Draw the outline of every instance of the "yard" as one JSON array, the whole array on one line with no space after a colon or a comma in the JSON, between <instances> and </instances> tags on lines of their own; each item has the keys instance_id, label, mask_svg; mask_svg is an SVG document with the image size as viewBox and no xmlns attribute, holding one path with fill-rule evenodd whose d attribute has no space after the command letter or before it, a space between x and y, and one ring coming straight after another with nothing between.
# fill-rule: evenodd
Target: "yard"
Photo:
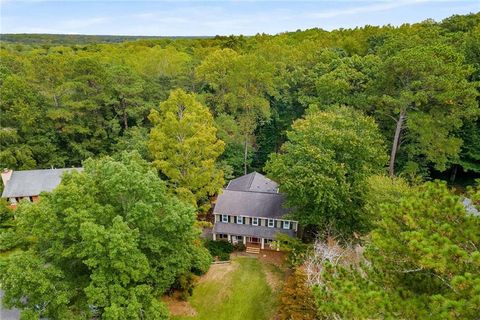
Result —
<instances>
[{"instance_id":1,"label":"yard","mask_svg":"<svg viewBox=\"0 0 480 320\"><path fill-rule=\"evenodd\" d=\"M233 320L237 319L246 320L253 320L272 319L276 313L277 303L277 296L283 277L283 272L279 267L271 263L256 258L239 256L232 259L232 263L223 265L213 265L207 274L201 278L188 302L180 302L170 299L166 300L174 319L181 320L203 320L218 319Z\"/></svg>"}]
</instances>

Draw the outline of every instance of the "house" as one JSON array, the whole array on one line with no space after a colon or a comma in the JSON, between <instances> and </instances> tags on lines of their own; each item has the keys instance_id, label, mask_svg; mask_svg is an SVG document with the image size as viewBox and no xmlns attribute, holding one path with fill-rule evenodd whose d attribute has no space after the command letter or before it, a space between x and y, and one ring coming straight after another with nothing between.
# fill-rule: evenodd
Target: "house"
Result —
<instances>
[{"instance_id":1,"label":"house","mask_svg":"<svg viewBox=\"0 0 480 320\"><path fill-rule=\"evenodd\" d=\"M259 173L253 172L230 181L228 185L218 197L213 211L214 217L214 226L212 232L212 236L213 240L226 240L235 244L240 243L247 245L259 245L261 249L269 248L273 250L272 244L278 233L283 233L295 238L298 227L298 221L283 218L290 211L284 207L285 196L278 192L278 184Z\"/></svg>"},{"instance_id":2,"label":"house","mask_svg":"<svg viewBox=\"0 0 480 320\"><path fill-rule=\"evenodd\" d=\"M84 168L67 168L65 169L53 169L31 170L14 171L5 169L1 174L2 180L4 185L4 189L1 197L7 199L13 207L21 200L25 200L34 202L37 201L41 192L50 192L60 184L63 173L73 170L82 171Z\"/></svg>"}]
</instances>

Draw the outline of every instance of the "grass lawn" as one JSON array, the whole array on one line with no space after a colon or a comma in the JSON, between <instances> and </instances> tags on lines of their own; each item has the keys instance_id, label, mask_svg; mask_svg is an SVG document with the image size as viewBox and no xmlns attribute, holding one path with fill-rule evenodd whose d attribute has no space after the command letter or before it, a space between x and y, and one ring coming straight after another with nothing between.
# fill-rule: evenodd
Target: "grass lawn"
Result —
<instances>
[{"instance_id":1,"label":"grass lawn","mask_svg":"<svg viewBox=\"0 0 480 320\"><path fill-rule=\"evenodd\" d=\"M235 257L230 265L215 265L200 281L195 288L192 296L189 300L190 305L196 312L195 316L174 317L174 319L189 320L209 320L213 319L220 320L251 320L272 319L277 305L277 289L279 281L283 275L279 268L254 258L246 257Z\"/></svg>"}]
</instances>

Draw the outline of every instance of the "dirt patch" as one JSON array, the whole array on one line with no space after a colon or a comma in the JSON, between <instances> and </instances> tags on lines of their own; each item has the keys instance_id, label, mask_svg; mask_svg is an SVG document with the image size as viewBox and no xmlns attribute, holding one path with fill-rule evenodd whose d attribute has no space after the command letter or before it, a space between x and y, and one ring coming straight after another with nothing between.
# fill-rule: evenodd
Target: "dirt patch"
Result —
<instances>
[{"instance_id":1,"label":"dirt patch","mask_svg":"<svg viewBox=\"0 0 480 320\"><path fill-rule=\"evenodd\" d=\"M188 301L184 301L175 296L165 296L161 299L166 305L169 310L171 315L176 316L190 316L192 317L196 315L196 310L190 305Z\"/></svg>"},{"instance_id":2,"label":"dirt patch","mask_svg":"<svg viewBox=\"0 0 480 320\"><path fill-rule=\"evenodd\" d=\"M274 264L280 268L284 268L285 266L286 253L279 251L266 250L262 250L258 256L259 256L260 260L270 263Z\"/></svg>"},{"instance_id":3,"label":"dirt patch","mask_svg":"<svg viewBox=\"0 0 480 320\"><path fill-rule=\"evenodd\" d=\"M232 272L238 268L238 263L237 263L233 261L231 263L227 264L217 264L211 265L211 266L208 272L204 275L200 277L199 282L199 283L207 281L216 281L218 282L223 280L226 276L228 274Z\"/></svg>"},{"instance_id":4,"label":"dirt patch","mask_svg":"<svg viewBox=\"0 0 480 320\"><path fill-rule=\"evenodd\" d=\"M273 291L277 291L280 289L281 285L281 280L278 274L271 269L273 267L266 265L264 265L263 268L266 276L266 280L268 284Z\"/></svg>"}]
</instances>

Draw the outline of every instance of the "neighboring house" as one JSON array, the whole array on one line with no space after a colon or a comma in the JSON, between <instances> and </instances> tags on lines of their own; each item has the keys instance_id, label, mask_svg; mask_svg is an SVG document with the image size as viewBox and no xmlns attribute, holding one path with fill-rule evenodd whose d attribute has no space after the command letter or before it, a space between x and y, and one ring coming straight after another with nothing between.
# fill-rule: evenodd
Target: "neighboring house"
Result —
<instances>
[{"instance_id":1,"label":"neighboring house","mask_svg":"<svg viewBox=\"0 0 480 320\"><path fill-rule=\"evenodd\" d=\"M21 200L25 200L34 202L37 201L41 192L50 192L60 184L63 173L73 170L82 171L82 168L70 168L66 169L52 169L32 170L14 171L5 169L1 174L2 180L4 185L4 189L1 198L7 198L11 205L14 206Z\"/></svg>"},{"instance_id":2,"label":"neighboring house","mask_svg":"<svg viewBox=\"0 0 480 320\"><path fill-rule=\"evenodd\" d=\"M228 185L218 197L213 212L215 220L212 234L213 240L218 240L223 239L233 243L242 243L246 245L254 244L259 245L261 249L269 248L275 249L270 246L278 233L283 233L295 238L299 222L282 218L290 211L284 207L285 196L278 192L278 184L262 175L256 172L254 172L230 181Z\"/></svg>"}]
</instances>

